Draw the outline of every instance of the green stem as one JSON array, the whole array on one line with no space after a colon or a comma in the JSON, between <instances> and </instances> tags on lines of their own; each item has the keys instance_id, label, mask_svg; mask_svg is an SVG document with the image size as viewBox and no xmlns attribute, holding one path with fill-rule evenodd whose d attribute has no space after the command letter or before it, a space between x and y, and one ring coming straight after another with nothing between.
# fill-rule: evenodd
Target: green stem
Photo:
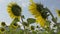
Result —
<instances>
[{"instance_id":1,"label":"green stem","mask_svg":"<svg viewBox=\"0 0 60 34\"><path fill-rule=\"evenodd\" d=\"M47 8L48 13L49 12L52 17L53 19L54 17L50 10Z\"/></svg>"},{"instance_id":2,"label":"green stem","mask_svg":"<svg viewBox=\"0 0 60 34\"><path fill-rule=\"evenodd\" d=\"M21 14L21 20L23 23L23 19Z\"/></svg>"},{"instance_id":3,"label":"green stem","mask_svg":"<svg viewBox=\"0 0 60 34\"><path fill-rule=\"evenodd\" d=\"M21 14L21 16L22 24L24 22L22 16ZM24 28L25 30L25 25Z\"/></svg>"},{"instance_id":4,"label":"green stem","mask_svg":"<svg viewBox=\"0 0 60 34\"><path fill-rule=\"evenodd\" d=\"M59 32L60 30L59 31L59 26L57 22L58 21L54 21L52 20L56 25L58 28L57 27L57 32ZM54 17L52 13L51 13L49 9L48 11L54 20Z\"/></svg>"}]
</instances>

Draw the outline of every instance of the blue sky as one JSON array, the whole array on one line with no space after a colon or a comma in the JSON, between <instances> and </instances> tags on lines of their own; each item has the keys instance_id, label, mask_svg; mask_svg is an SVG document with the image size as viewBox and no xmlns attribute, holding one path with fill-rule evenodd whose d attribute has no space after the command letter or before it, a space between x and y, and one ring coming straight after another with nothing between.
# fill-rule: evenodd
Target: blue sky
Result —
<instances>
[{"instance_id":1,"label":"blue sky","mask_svg":"<svg viewBox=\"0 0 60 34\"><path fill-rule=\"evenodd\" d=\"M3 22L7 22L5 23L9 25L12 21L12 20L9 16L7 12L7 6L10 2L14 2L18 3L18 5L22 7L22 12L23 10L22 14L25 15L26 18L32 17L33 19L33 16L29 13L28 8L29 4L30 4L29 0L17 0L19 1L15 0L0 0L0 22L5 21ZM57 17L57 15L55 11L55 9L60 9L60 0L33 0L37 3L42 3L44 6L49 8L55 17ZM49 16L49 18L50 18L50 17Z\"/></svg>"}]
</instances>

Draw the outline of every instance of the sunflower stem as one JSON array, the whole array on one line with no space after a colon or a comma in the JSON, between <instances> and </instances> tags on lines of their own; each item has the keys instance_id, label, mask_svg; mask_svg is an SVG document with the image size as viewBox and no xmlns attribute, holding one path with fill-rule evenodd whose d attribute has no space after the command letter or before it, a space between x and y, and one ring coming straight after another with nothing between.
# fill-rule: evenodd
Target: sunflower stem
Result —
<instances>
[{"instance_id":1,"label":"sunflower stem","mask_svg":"<svg viewBox=\"0 0 60 34\"><path fill-rule=\"evenodd\" d=\"M57 32L59 32L60 31L59 28L60 28L57 22L57 19L56 21L53 15L49 9L48 11L52 17L53 20L52 21L56 24L57 28Z\"/></svg>"},{"instance_id":2,"label":"sunflower stem","mask_svg":"<svg viewBox=\"0 0 60 34\"><path fill-rule=\"evenodd\" d=\"M22 23L24 22L23 20L23 16L22 18L23 15L21 15L21 19ZM25 30L25 26L23 24L24 27Z\"/></svg>"}]
</instances>

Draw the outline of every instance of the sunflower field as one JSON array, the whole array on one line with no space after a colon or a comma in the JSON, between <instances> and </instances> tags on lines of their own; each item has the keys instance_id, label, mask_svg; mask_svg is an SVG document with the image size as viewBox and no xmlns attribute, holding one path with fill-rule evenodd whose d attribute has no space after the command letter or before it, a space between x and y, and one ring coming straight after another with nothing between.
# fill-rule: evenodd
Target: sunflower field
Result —
<instances>
[{"instance_id":1,"label":"sunflower field","mask_svg":"<svg viewBox=\"0 0 60 34\"><path fill-rule=\"evenodd\" d=\"M11 2L7 5L7 12L10 18L14 20L12 20L10 25L8 25L5 22L1 22L1 27L0 27L0 34L60 34L60 22L58 22L58 20L59 18L58 17L60 17L60 10L58 9L55 10L56 13L57 13L57 16L56 17L53 15L52 11L46 6L45 8L44 5L42 3L36 3L36 2L34 2L34 0L29 0L30 3L28 7L28 10L30 14L33 15L34 18L30 18L29 17L26 19L25 15L22 15L23 10L22 10L23 8L22 7L18 5L18 3L15 2ZM50 17L50 20L49 20ZM57 17L57 16L59 16ZM25 19L26 19L26 20Z\"/></svg>"}]
</instances>

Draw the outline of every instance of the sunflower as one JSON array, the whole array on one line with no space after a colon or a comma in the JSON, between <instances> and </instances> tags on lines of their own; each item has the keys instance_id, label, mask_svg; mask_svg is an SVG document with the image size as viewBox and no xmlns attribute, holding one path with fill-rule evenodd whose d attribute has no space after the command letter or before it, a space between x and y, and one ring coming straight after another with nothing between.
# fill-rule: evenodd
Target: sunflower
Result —
<instances>
[{"instance_id":1,"label":"sunflower","mask_svg":"<svg viewBox=\"0 0 60 34\"><path fill-rule=\"evenodd\" d=\"M17 23L13 23L9 26L14 29L15 29L19 27L20 27Z\"/></svg>"},{"instance_id":2,"label":"sunflower","mask_svg":"<svg viewBox=\"0 0 60 34\"><path fill-rule=\"evenodd\" d=\"M60 10L56 10L57 13L60 18Z\"/></svg>"},{"instance_id":3,"label":"sunflower","mask_svg":"<svg viewBox=\"0 0 60 34\"><path fill-rule=\"evenodd\" d=\"M7 10L11 18L20 18L21 14L21 7L17 5L17 4L13 2L14 3L11 3L8 5Z\"/></svg>"},{"instance_id":4,"label":"sunflower","mask_svg":"<svg viewBox=\"0 0 60 34\"><path fill-rule=\"evenodd\" d=\"M0 28L0 32L3 33L6 31L5 28Z\"/></svg>"},{"instance_id":5,"label":"sunflower","mask_svg":"<svg viewBox=\"0 0 60 34\"><path fill-rule=\"evenodd\" d=\"M5 22L2 22L1 24L2 26L6 26Z\"/></svg>"},{"instance_id":6,"label":"sunflower","mask_svg":"<svg viewBox=\"0 0 60 34\"><path fill-rule=\"evenodd\" d=\"M33 30L35 29L34 26L30 26L30 30L34 31Z\"/></svg>"},{"instance_id":7,"label":"sunflower","mask_svg":"<svg viewBox=\"0 0 60 34\"><path fill-rule=\"evenodd\" d=\"M47 15L47 10L42 6L44 5L35 3L31 0L30 1L31 3L29 7L29 12L30 10L31 14L35 16L36 20L37 24L38 22L43 28L45 26Z\"/></svg>"}]
</instances>

